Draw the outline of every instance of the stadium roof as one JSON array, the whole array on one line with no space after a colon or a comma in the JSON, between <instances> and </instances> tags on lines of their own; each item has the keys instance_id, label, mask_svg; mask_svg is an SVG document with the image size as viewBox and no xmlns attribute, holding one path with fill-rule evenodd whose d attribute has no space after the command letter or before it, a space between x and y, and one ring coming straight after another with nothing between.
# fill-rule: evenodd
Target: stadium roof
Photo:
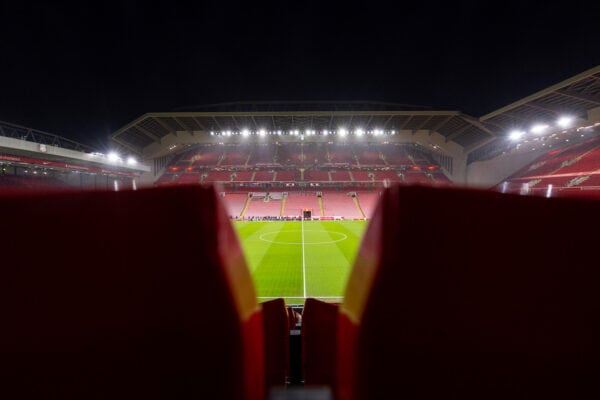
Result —
<instances>
[{"instance_id":1,"label":"stadium roof","mask_svg":"<svg viewBox=\"0 0 600 400\"><path fill-rule=\"evenodd\" d=\"M432 109L431 107L387 102L369 101L254 101L250 102L246 101L232 102L202 105L178 107L172 111L229 112L258 112L291 111L414 111L418 110L423 111L428 111Z\"/></svg>"},{"instance_id":2,"label":"stadium roof","mask_svg":"<svg viewBox=\"0 0 600 400\"><path fill-rule=\"evenodd\" d=\"M0 136L2 136L42 144L83 152L94 152L98 150L91 147L61 136L46 132L31 128L25 127L7 122L0 121Z\"/></svg>"},{"instance_id":3,"label":"stadium roof","mask_svg":"<svg viewBox=\"0 0 600 400\"><path fill-rule=\"evenodd\" d=\"M275 103L233 103L199 107L202 111L184 111L153 113L147 113L119 130L112 135L112 140L128 149L141 153L145 147L175 132L219 132L232 131L239 132L245 129L255 132L263 129L267 131L314 130L318 132L343 128L349 130L361 129L367 131L380 129L385 131L420 130L431 130L439 133L463 146L467 146L477 141L491 138L495 135L485 127L476 119L458 111L439 111L427 110L420 107L396 105L390 103L310 102L279 102ZM236 111L221 111L225 106ZM219 111L207 111L214 108Z\"/></svg>"},{"instance_id":4,"label":"stadium roof","mask_svg":"<svg viewBox=\"0 0 600 400\"><path fill-rule=\"evenodd\" d=\"M536 123L551 123L564 114L585 119L589 110L600 106L600 65L479 118L472 117L459 111L446 111L432 110L425 107L393 103L356 101L349 102L299 101L271 102L235 102L180 108L172 112L147 113L112 134L111 139L118 144L142 155L144 148L154 143L160 143L165 136L178 132L222 132L229 131L240 132L245 129L256 132L262 129L267 131L314 130L318 132L324 130L349 129L400 131L428 130L439 134L464 148L465 152L477 155L490 154L490 149L498 145L498 140L507 138L511 130L527 128ZM477 157L470 157L471 162Z\"/></svg>"},{"instance_id":5,"label":"stadium roof","mask_svg":"<svg viewBox=\"0 0 600 400\"><path fill-rule=\"evenodd\" d=\"M506 139L513 130L522 130L527 131L535 124L546 124L552 127L561 116L569 116L575 118L585 119L589 110L600 107L600 65L590 69L554 85L483 116L479 119L483 125L497 134L497 140L493 141L478 149L469 155L470 161L492 157L507 146Z\"/></svg>"},{"instance_id":6,"label":"stadium roof","mask_svg":"<svg viewBox=\"0 0 600 400\"><path fill-rule=\"evenodd\" d=\"M118 157L112 160L110 155L105 155L88 146L60 136L7 122L0 121L0 162L7 163L36 164L45 167L65 168L73 170L93 171L89 167L99 167L93 170L102 173L129 172L145 172L150 171L149 167L130 160L124 160Z\"/></svg>"}]
</instances>

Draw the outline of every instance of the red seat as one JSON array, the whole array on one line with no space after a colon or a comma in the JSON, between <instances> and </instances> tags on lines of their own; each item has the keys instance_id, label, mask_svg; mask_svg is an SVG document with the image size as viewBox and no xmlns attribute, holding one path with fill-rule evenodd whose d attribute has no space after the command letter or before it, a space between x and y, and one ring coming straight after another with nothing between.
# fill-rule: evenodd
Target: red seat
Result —
<instances>
[{"instance_id":1,"label":"red seat","mask_svg":"<svg viewBox=\"0 0 600 400\"><path fill-rule=\"evenodd\" d=\"M4 399L26 398L61 399L179 398L264 399L263 321L242 251L215 190L196 187L172 187L121 192L87 192L44 195L12 195L1 198L3 239L0 275L0 397Z\"/></svg>"},{"instance_id":2,"label":"red seat","mask_svg":"<svg viewBox=\"0 0 600 400\"><path fill-rule=\"evenodd\" d=\"M600 294L600 270L590 254L598 245L598 234L588 228L600 226L600 202L587 200L538 198L463 189L439 189L419 187L395 187L386 191L365 235L349 280L338 322L337 399L425 398L498 399L598 398L597 372L600 361Z\"/></svg>"},{"instance_id":3,"label":"red seat","mask_svg":"<svg viewBox=\"0 0 600 400\"><path fill-rule=\"evenodd\" d=\"M331 388L335 387L336 338L338 311L338 304L325 302L312 298L307 298L304 306L301 330L302 348L302 358L303 376L305 385L325 385Z\"/></svg>"},{"instance_id":4,"label":"red seat","mask_svg":"<svg viewBox=\"0 0 600 400\"><path fill-rule=\"evenodd\" d=\"M278 386L285 386L288 380L290 368L289 353L289 338L290 332L288 318L288 311L283 298L278 298L261 303L263 316L264 332L265 358L265 372L266 388L267 392L272 388Z\"/></svg>"}]
</instances>

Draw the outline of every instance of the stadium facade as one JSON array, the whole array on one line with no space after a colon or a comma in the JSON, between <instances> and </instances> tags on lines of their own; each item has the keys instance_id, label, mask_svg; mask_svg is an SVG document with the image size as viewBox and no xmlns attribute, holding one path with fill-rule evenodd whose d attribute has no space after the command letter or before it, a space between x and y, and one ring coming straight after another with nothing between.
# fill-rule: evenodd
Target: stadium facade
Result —
<instances>
[{"instance_id":1,"label":"stadium facade","mask_svg":"<svg viewBox=\"0 0 600 400\"><path fill-rule=\"evenodd\" d=\"M135 189L139 178L143 173L147 173L151 170L131 156L124 159L116 154L104 154L93 148L58 135L6 122L0 122L0 187L14 188L18 190L92 189L103 190Z\"/></svg>"},{"instance_id":2,"label":"stadium facade","mask_svg":"<svg viewBox=\"0 0 600 400\"><path fill-rule=\"evenodd\" d=\"M366 101L332 102L321 101L229 103L182 108L174 111L146 113L115 132L109 138L115 152L105 154L60 136L6 122L0 123L0 162L3 184L9 186L27 176L52 177L57 184L78 188L109 189L147 187L171 183L219 183L227 190L267 191L273 187L304 190L313 187L328 189L374 189L392 183L450 184L510 191L529 192L542 191L546 175L522 172L527 166L551 153L597 136L600 122L600 66L597 66L481 117L474 117L457 110L434 110L402 104ZM563 187L590 186L595 175L593 163L586 162L586 171L572 171ZM571 165L579 160L581 154L562 162ZM532 190L515 187L530 185Z\"/></svg>"},{"instance_id":3,"label":"stadium facade","mask_svg":"<svg viewBox=\"0 0 600 400\"><path fill-rule=\"evenodd\" d=\"M274 102L232 103L193 107L170 112L147 113L123 127L111 135L112 142L123 152L135 154L152 168L140 178L144 185L154 185L181 154L198 145L242 146L250 144L299 144L303 147L311 143L356 146L368 144L412 144L432 158L450 181L457 185L492 188L549 150L571 145L580 139L579 128L596 126L600 120L600 65L478 118L454 110L433 110L399 104L376 102ZM241 164L247 167L255 166L251 157Z\"/></svg>"}]
</instances>

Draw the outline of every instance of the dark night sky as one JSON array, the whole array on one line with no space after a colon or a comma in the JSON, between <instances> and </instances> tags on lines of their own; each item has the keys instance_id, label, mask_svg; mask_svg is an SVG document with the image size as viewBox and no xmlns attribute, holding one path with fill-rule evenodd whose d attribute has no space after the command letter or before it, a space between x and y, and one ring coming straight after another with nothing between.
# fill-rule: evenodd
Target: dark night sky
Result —
<instances>
[{"instance_id":1,"label":"dark night sky","mask_svg":"<svg viewBox=\"0 0 600 400\"><path fill-rule=\"evenodd\" d=\"M146 112L169 111L177 107L233 101L274 100L362 100L385 101L464 111L477 117L600 64L600 2L576 0L556 3L545 1L457 1L380 3L372 0L357 2L298 1L258 2L166 1L160 8L145 1L99 2L94 7L86 2L59 5L48 2L0 2L0 119L64 136L99 147L112 132Z\"/></svg>"}]
</instances>

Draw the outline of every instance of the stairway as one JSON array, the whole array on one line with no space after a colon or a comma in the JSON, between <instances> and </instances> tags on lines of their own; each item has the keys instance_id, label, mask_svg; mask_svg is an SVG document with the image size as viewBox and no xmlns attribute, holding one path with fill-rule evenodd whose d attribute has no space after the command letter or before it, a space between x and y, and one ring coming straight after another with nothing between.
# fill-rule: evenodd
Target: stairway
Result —
<instances>
[{"instance_id":1,"label":"stairway","mask_svg":"<svg viewBox=\"0 0 600 400\"><path fill-rule=\"evenodd\" d=\"M320 215L321 217L325 215L324 212L324 208L323 204L322 195L318 195L317 197L320 211Z\"/></svg>"},{"instance_id":2,"label":"stairway","mask_svg":"<svg viewBox=\"0 0 600 400\"><path fill-rule=\"evenodd\" d=\"M216 164L216 166L220 166L222 162L226 157L226 152L224 151L220 156Z\"/></svg>"},{"instance_id":3,"label":"stairway","mask_svg":"<svg viewBox=\"0 0 600 400\"><path fill-rule=\"evenodd\" d=\"M282 196L280 212L280 217L284 217L285 216L284 211L285 211L285 207L287 199L287 194L283 194Z\"/></svg>"},{"instance_id":4,"label":"stairway","mask_svg":"<svg viewBox=\"0 0 600 400\"><path fill-rule=\"evenodd\" d=\"M240 214L240 218L244 219L243 218L249 207L249 205L252 199L253 198L249 195L247 198L241 213Z\"/></svg>"},{"instance_id":5,"label":"stairway","mask_svg":"<svg viewBox=\"0 0 600 400\"><path fill-rule=\"evenodd\" d=\"M366 217L359 203L358 197L359 196L356 195L352 196L356 207L360 214L363 219L366 219Z\"/></svg>"}]
</instances>

